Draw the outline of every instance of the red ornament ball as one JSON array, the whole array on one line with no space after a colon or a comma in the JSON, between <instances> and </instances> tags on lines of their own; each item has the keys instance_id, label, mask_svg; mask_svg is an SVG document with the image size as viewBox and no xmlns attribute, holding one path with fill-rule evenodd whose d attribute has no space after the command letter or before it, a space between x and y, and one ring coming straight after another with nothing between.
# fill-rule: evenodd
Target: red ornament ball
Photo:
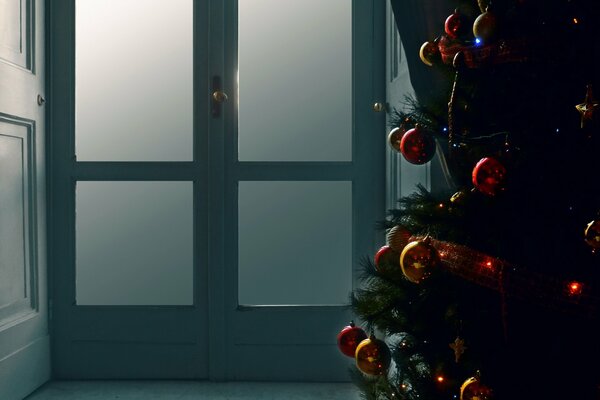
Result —
<instances>
[{"instance_id":1,"label":"red ornament ball","mask_svg":"<svg viewBox=\"0 0 600 400\"><path fill-rule=\"evenodd\" d=\"M400 146L401 152L404 157L409 163L416 164L423 164L431 160L435 154L435 141L430 133L424 130L418 123L414 128L409 130L403 135Z\"/></svg>"},{"instance_id":2,"label":"red ornament ball","mask_svg":"<svg viewBox=\"0 0 600 400\"><path fill-rule=\"evenodd\" d=\"M449 16L447 18L445 22L445 31L448 36L453 39L463 36L466 32L466 28L467 23L465 17L459 13L458 9L455 9L453 13Z\"/></svg>"},{"instance_id":3,"label":"red ornament ball","mask_svg":"<svg viewBox=\"0 0 600 400\"><path fill-rule=\"evenodd\" d=\"M399 266L399 253L395 251L391 246L385 245L377 252L374 259L376 268L381 274L385 272L390 268L388 267L393 267L393 269L398 269L394 267Z\"/></svg>"},{"instance_id":4,"label":"red ornament ball","mask_svg":"<svg viewBox=\"0 0 600 400\"><path fill-rule=\"evenodd\" d=\"M338 347L343 354L349 357L355 358L356 349L360 343L368 337L364 330L361 328L356 326L352 320L350 324L342 329L337 336L337 341Z\"/></svg>"},{"instance_id":5,"label":"red ornament ball","mask_svg":"<svg viewBox=\"0 0 600 400\"><path fill-rule=\"evenodd\" d=\"M472 181L474 185L480 192L490 196L494 196L505 189L506 179L506 169L497 159L490 157L483 158L477 163L472 172Z\"/></svg>"}]
</instances>

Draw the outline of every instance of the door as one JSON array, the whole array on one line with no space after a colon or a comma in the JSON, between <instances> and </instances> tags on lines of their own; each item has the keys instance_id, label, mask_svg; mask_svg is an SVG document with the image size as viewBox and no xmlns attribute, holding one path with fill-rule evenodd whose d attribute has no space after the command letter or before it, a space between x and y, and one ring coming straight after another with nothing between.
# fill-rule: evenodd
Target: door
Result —
<instances>
[{"instance_id":1,"label":"door","mask_svg":"<svg viewBox=\"0 0 600 400\"><path fill-rule=\"evenodd\" d=\"M0 1L0 399L20 399L48 380L50 373L48 322L48 308L46 282L46 193L44 93L44 2L31 0Z\"/></svg>"},{"instance_id":2,"label":"door","mask_svg":"<svg viewBox=\"0 0 600 400\"><path fill-rule=\"evenodd\" d=\"M58 0L51 2L52 39L51 46L53 117L52 125L53 205L52 232L56 251L52 260L54 269L54 348L53 371L58 378L206 378L208 374L207 350L208 124L208 96L207 70L208 3L188 0Z\"/></svg>"},{"instance_id":3,"label":"door","mask_svg":"<svg viewBox=\"0 0 600 400\"><path fill-rule=\"evenodd\" d=\"M56 0L51 3L52 127L54 278L54 372L59 378L165 378L259 380L347 380L347 361L336 352L335 335L350 318L348 295L355 284L359 258L375 250L374 223L383 213L383 137L384 116L372 112L372 103L383 98L383 33L373 28L378 17L383 22L385 10L374 1L336 0L324 6L321 1L209 0Z\"/></svg>"},{"instance_id":4,"label":"door","mask_svg":"<svg viewBox=\"0 0 600 400\"><path fill-rule=\"evenodd\" d=\"M373 104L384 99L384 26L385 5L378 1L348 0L239 0L226 10L226 32L225 74L229 83L238 81L237 96L227 110L237 118L225 127L225 286L227 378L238 380L268 380L348 381L348 359L339 355L334 338L353 316L348 306L350 291L359 284L360 259L373 253L376 248L375 222L384 218L384 113L373 112Z\"/></svg>"}]
</instances>

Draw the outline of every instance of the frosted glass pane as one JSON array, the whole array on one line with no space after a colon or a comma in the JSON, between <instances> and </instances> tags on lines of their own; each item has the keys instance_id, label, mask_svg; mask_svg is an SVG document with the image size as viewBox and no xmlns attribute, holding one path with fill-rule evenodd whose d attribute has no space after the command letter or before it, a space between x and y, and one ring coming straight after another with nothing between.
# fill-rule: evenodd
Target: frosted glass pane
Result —
<instances>
[{"instance_id":1,"label":"frosted glass pane","mask_svg":"<svg viewBox=\"0 0 600 400\"><path fill-rule=\"evenodd\" d=\"M351 0L239 0L239 161L351 161L352 134L352 74L351 61L352 41L351 18Z\"/></svg>"},{"instance_id":2,"label":"frosted glass pane","mask_svg":"<svg viewBox=\"0 0 600 400\"><path fill-rule=\"evenodd\" d=\"M76 0L76 153L79 161L188 161L192 159L193 95L193 35L193 0Z\"/></svg>"},{"instance_id":3,"label":"frosted glass pane","mask_svg":"<svg viewBox=\"0 0 600 400\"><path fill-rule=\"evenodd\" d=\"M189 305L193 303L193 182L95 182L81 181L77 183L76 202L76 285L77 305Z\"/></svg>"},{"instance_id":4,"label":"frosted glass pane","mask_svg":"<svg viewBox=\"0 0 600 400\"><path fill-rule=\"evenodd\" d=\"M279 181L271 182L244 181L239 183L239 304L247 305L346 304L352 287L352 182L308 182L304 181L286 182Z\"/></svg>"}]
</instances>

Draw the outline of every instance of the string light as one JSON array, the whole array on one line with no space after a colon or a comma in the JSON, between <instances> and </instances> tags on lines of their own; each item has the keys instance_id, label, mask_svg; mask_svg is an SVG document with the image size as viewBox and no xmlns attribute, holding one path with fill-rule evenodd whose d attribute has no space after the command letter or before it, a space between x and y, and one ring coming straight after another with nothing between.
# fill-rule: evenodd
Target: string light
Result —
<instances>
[{"instance_id":1,"label":"string light","mask_svg":"<svg viewBox=\"0 0 600 400\"><path fill-rule=\"evenodd\" d=\"M480 45L482 42L483 41L479 38L477 38L476 37L475 42L476 45Z\"/></svg>"},{"instance_id":2,"label":"string light","mask_svg":"<svg viewBox=\"0 0 600 400\"><path fill-rule=\"evenodd\" d=\"M579 22L580 21L576 18L573 18L573 22L574 24L578 24Z\"/></svg>"},{"instance_id":3,"label":"string light","mask_svg":"<svg viewBox=\"0 0 600 400\"><path fill-rule=\"evenodd\" d=\"M570 296L576 296L581 295L581 294L583 290L583 286L580 282L574 281L572 281L568 283L567 288Z\"/></svg>"},{"instance_id":4,"label":"string light","mask_svg":"<svg viewBox=\"0 0 600 400\"><path fill-rule=\"evenodd\" d=\"M438 383L443 383L445 379L444 376L438 375L436 379Z\"/></svg>"}]
</instances>

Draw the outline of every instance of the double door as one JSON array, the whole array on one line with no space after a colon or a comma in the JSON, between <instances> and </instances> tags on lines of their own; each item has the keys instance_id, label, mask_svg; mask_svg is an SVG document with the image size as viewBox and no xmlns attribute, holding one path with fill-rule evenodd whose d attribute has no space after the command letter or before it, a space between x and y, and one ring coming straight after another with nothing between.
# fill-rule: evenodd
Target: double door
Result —
<instances>
[{"instance_id":1,"label":"double door","mask_svg":"<svg viewBox=\"0 0 600 400\"><path fill-rule=\"evenodd\" d=\"M384 216L384 115L373 112L372 104L383 98L384 41L376 21L384 21L385 7L377 1L349 0L197 0L55 0L50 3L51 158L52 180L51 206L53 367L57 378L175 378L249 380L347 380L347 361L336 351L335 335L350 318L349 293L356 285L360 258L376 250L375 222Z\"/></svg>"}]
</instances>

